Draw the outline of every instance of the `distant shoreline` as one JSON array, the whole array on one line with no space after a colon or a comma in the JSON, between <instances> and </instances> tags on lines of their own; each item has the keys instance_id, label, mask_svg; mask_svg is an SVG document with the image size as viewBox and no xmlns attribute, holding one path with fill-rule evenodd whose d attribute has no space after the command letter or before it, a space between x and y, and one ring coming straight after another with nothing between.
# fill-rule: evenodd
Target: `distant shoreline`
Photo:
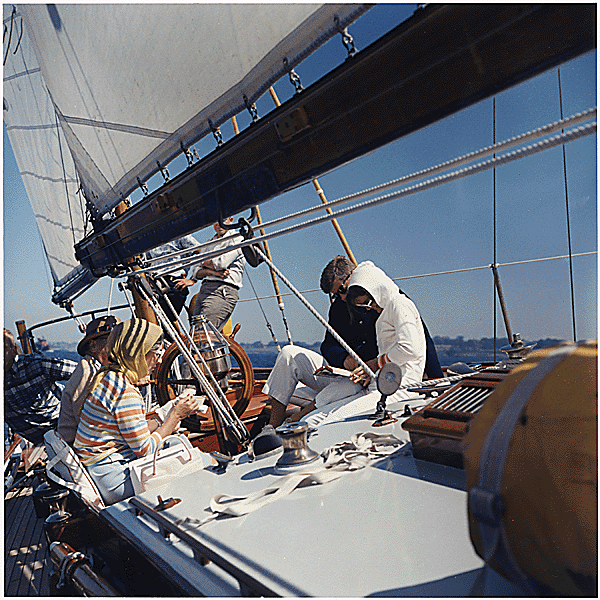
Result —
<instances>
[{"instance_id":1,"label":"distant shoreline","mask_svg":"<svg viewBox=\"0 0 600 600\"><path fill-rule=\"evenodd\" d=\"M500 349L509 344L507 338L500 338L496 340L496 354L494 358L494 338L484 338L477 340L465 340L461 337L451 338L435 336L434 341L440 362L444 366L459 362L472 363L497 362L507 355ZM248 355L253 366L260 368L269 368L273 366L278 353L275 343L271 342L267 344L259 342L240 343ZM77 361L81 358L76 351L77 344L54 342L50 345L42 339L36 341L37 350L44 346L48 354ZM534 349L541 349L557 345L564 340L547 338L542 340L532 341L523 340L526 345L535 344ZM316 352L320 351L320 341L310 344L302 342L296 342L297 346L308 348Z\"/></svg>"}]
</instances>

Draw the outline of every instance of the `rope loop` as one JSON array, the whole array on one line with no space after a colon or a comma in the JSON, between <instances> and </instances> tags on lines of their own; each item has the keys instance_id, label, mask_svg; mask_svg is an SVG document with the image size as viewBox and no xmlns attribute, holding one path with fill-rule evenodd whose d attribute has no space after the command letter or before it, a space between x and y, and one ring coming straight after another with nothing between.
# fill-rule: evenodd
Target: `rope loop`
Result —
<instances>
[{"instance_id":1,"label":"rope loop","mask_svg":"<svg viewBox=\"0 0 600 600\"><path fill-rule=\"evenodd\" d=\"M165 183L169 181L170 179L169 171L168 171L167 167L165 167L161 166L160 162L156 160L156 163L165 181Z\"/></svg>"},{"instance_id":2,"label":"rope loop","mask_svg":"<svg viewBox=\"0 0 600 600\"><path fill-rule=\"evenodd\" d=\"M138 184L144 195L144 197L147 197L149 192L148 193L148 189L147 184L142 182L138 176L137 179Z\"/></svg>"},{"instance_id":3,"label":"rope loop","mask_svg":"<svg viewBox=\"0 0 600 600\"><path fill-rule=\"evenodd\" d=\"M182 151L186 158L188 165L190 168L193 164L193 156L189 149L184 147L183 142L180 142L180 147Z\"/></svg>"},{"instance_id":4,"label":"rope loop","mask_svg":"<svg viewBox=\"0 0 600 600\"><path fill-rule=\"evenodd\" d=\"M300 78L294 70L294 69L289 67L289 65L287 57L284 57L283 60L284 68L287 70L290 82L291 82L295 89L295 95L300 94L304 89L301 82Z\"/></svg>"},{"instance_id":5,"label":"rope loop","mask_svg":"<svg viewBox=\"0 0 600 600\"><path fill-rule=\"evenodd\" d=\"M214 125L211 119L208 119L207 122L217 143L217 147L221 147L224 143L222 135L219 128Z\"/></svg>"}]
</instances>

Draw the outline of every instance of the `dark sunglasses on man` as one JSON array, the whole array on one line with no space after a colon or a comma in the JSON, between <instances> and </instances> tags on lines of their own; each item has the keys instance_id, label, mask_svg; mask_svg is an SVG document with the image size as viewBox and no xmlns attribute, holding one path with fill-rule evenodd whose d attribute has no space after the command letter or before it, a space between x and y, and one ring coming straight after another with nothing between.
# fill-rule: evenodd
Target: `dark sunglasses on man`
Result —
<instances>
[{"instance_id":1,"label":"dark sunglasses on man","mask_svg":"<svg viewBox=\"0 0 600 600\"><path fill-rule=\"evenodd\" d=\"M338 288L335 293L330 293L330 298L331 302L334 302L337 298L341 299L341 295L346 294L347 294L348 290L348 287L346 282L348 281L349 277L342 282Z\"/></svg>"}]
</instances>

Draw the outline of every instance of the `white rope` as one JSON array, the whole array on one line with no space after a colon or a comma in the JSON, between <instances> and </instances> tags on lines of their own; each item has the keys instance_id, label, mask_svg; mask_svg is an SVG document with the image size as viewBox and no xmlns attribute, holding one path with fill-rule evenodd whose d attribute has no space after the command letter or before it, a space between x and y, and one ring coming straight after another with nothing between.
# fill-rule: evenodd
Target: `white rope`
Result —
<instances>
[{"instance_id":1,"label":"white rope","mask_svg":"<svg viewBox=\"0 0 600 600\"><path fill-rule=\"evenodd\" d=\"M339 334L318 312L303 296L273 263L268 258L262 251L258 245L255 249L259 255L281 279L294 294L325 328L356 361L364 370L369 377L373 378L375 374L357 353L347 343Z\"/></svg>"},{"instance_id":2,"label":"white rope","mask_svg":"<svg viewBox=\"0 0 600 600\"><path fill-rule=\"evenodd\" d=\"M225 494L219 494L210 499L209 508L212 514L201 520L187 517L175 523L181 527L186 525L190 528L196 528L221 516L239 517L251 513L288 495L296 489L317 485L321 485L337 479L345 474L362 469L376 461L388 457L405 445L406 441L401 440L390 434L378 434L370 431L353 435L350 442L339 443L329 448L322 454L324 461L321 467L313 471L290 473L263 489L246 496L233 496Z\"/></svg>"},{"instance_id":3,"label":"white rope","mask_svg":"<svg viewBox=\"0 0 600 600\"><path fill-rule=\"evenodd\" d=\"M328 202L327 208L331 208L351 201L355 201L395 187L409 183L450 169L509 149L518 145L526 143L568 127L578 125L596 117L597 110L595 107L566 118L519 135L498 143L445 162L356 193ZM324 210L325 206L321 204L255 226L252 230L257 231L263 228L271 227ZM185 249L168 255L164 255L159 258L148 260L151 262L177 256L186 253ZM210 246L212 242L206 242L196 248L201 250Z\"/></svg>"},{"instance_id":4,"label":"white rope","mask_svg":"<svg viewBox=\"0 0 600 600\"><path fill-rule=\"evenodd\" d=\"M409 183L450 169L505 150L510 148L539 138L564 128L580 124L596 116L597 109L593 108L565 119L541 127L537 129L470 153L414 173L332 201L328 202L328 208L367 197L388 189ZM317 205L310 208L263 223L260 228L270 227L314 213L323 210L324 205ZM259 230L258 225L254 230Z\"/></svg>"}]
</instances>

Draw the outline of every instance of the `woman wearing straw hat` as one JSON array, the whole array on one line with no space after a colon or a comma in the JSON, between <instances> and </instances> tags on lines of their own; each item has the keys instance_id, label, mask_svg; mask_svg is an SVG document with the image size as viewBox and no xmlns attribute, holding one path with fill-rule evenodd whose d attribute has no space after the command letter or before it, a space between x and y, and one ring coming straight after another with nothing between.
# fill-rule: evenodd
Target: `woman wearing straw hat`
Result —
<instances>
[{"instance_id":1,"label":"woman wearing straw hat","mask_svg":"<svg viewBox=\"0 0 600 600\"><path fill-rule=\"evenodd\" d=\"M111 504L134 494L128 463L136 458L153 453L163 439L178 429L182 419L200 411L200 399L185 392L179 398L164 421L155 431L151 432L145 417L145 404L135 383L146 378L157 365L162 349L162 331L160 327L145 320L134 318L114 326L107 343L108 365L100 369L93 378L84 404L74 444L76 452L98 487L106 504Z\"/></svg>"}]
</instances>

